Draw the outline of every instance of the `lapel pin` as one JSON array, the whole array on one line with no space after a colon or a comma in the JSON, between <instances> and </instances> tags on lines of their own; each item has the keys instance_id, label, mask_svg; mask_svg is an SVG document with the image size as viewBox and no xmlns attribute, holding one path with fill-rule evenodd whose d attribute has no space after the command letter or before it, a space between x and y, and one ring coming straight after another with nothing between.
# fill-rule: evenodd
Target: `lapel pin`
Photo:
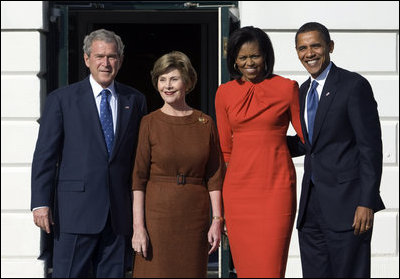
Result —
<instances>
[{"instance_id":1,"label":"lapel pin","mask_svg":"<svg viewBox=\"0 0 400 279\"><path fill-rule=\"evenodd\" d=\"M326 96L329 96L330 94L330 92L328 92L327 91Z\"/></svg>"},{"instance_id":2,"label":"lapel pin","mask_svg":"<svg viewBox=\"0 0 400 279\"><path fill-rule=\"evenodd\" d=\"M128 106L123 107L126 109L127 109L131 108Z\"/></svg>"}]
</instances>

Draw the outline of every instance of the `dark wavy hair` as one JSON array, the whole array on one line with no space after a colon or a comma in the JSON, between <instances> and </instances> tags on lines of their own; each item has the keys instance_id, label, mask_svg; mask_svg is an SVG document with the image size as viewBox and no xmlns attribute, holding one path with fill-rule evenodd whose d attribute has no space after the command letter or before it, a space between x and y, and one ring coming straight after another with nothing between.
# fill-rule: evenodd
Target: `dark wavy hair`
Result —
<instances>
[{"instance_id":1,"label":"dark wavy hair","mask_svg":"<svg viewBox=\"0 0 400 279\"><path fill-rule=\"evenodd\" d=\"M236 79L241 78L242 74L239 70L236 70L234 66L240 49L245 43L253 42L257 42L260 50L265 62L265 64L267 67L264 78L270 78L273 74L274 63L275 61L274 52L271 40L266 33L262 30L258 28L251 26L247 26L236 30L230 35L227 47L227 65L231 78Z\"/></svg>"},{"instance_id":2,"label":"dark wavy hair","mask_svg":"<svg viewBox=\"0 0 400 279\"><path fill-rule=\"evenodd\" d=\"M317 22L309 22L304 24L297 30L295 37L295 45L297 48L297 39L299 34L313 31L317 31L321 34L323 39L326 43L328 46L331 41L330 35L328 29L323 25Z\"/></svg>"}]
</instances>

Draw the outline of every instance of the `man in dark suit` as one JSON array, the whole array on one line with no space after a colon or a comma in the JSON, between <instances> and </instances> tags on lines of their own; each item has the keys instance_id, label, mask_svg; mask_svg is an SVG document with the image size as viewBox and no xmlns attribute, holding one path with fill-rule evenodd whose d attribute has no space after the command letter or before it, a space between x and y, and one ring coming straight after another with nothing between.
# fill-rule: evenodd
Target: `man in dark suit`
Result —
<instances>
[{"instance_id":1,"label":"man in dark suit","mask_svg":"<svg viewBox=\"0 0 400 279\"><path fill-rule=\"evenodd\" d=\"M40 128L32 165L32 187L31 205L35 224L47 232L54 228L53 277L87 277L89 272L98 277L124 277L125 248L129 244L132 227L132 213L131 176L140 121L147 109L144 95L135 89L114 81L122 63L124 46L120 37L113 32L102 29L93 32L84 38L84 60L91 74L84 80L54 91L47 98L45 108L40 120Z\"/></svg>"},{"instance_id":2,"label":"man in dark suit","mask_svg":"<svg viewBox=\"0 0 400 279\"><path fill-rule=\"evenodd\" d=\"M330 55L333 51L334 44L326 27L318 23L312 22L303 25L296 33L296 49L299 59L311 76L300 88L300 105L302 130L305 137L305 151L304 174L297 223L303 273L303 277L370 277L370 249L374 212L385 209L379 191L382 169L382 152L381 131L376 102L369 82L359 74L336 67L330 60Z\"/></svg>"}]
</instances>

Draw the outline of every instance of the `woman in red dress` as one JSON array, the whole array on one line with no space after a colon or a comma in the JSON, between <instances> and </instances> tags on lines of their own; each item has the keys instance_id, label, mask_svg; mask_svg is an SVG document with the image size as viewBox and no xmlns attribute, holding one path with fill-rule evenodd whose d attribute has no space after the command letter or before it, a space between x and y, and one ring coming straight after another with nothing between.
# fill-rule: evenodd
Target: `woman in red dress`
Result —
<instances>
[{"instance_id":1,"label":"woman in red dress","mask_svg":"<svg viewBox=\"0 0 400 279\"><path fill-rule=\"evenodd\" d=\"M238 277L284 277L290 241L296 210L296 173L287 144L286 135L290 121L304 143L300 122L298 88L297 82L273 74L274 54L271 42L266 33L259 28L243 27L232 34L228 43L228 67L233 80L221 85L218 89L215 102L218 128L221 146L225 161L228 166L223 188L223 197L227 231L234 264Z\"/></svg>"}]
</instances>

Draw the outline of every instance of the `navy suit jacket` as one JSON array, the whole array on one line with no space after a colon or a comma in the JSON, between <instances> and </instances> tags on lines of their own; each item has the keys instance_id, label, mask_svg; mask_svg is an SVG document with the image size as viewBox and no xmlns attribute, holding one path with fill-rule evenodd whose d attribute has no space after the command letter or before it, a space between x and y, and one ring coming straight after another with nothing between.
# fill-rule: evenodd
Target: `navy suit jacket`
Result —
<instances>
[{"instance_id":1,"label":"navy suit jacket","mask_svg":"<svg viewBox=\"0 0 400 279\"><path fill-rule=\"evenodd\" d=\"M118 114L113 151L109 157L108 154L94 97L88 77L84 80L54 91L47 98L45 107L40 122L40 128L32 165L31 198L31 209L40 206L48 206L54 210L54 219L59 232L83 234L90 234L99 233L104 227L110 212L113 230L117 234L130 235L132 228L132 206L131 178L140 121L147 109L144 95L137 90L115 81L115 89L118 96Z\"/></svg>"},{"instance_id":2,"label":"navy suit jacket","mask_svg":"<svg viewBox=\"0 0 400 279\"><path fill-rule=\"evenodd\" d=\"M313 143L309 143L304 117L306 95L310 84L310 78L300 86L300 102L301 124L304 137L306 141L305 148L304 172L297 223L297 228L301 227L309 193L311 174L312 173L318 200L324 220L330 229L337 231L351 230L357 206L363 206L377 211L385 208L379 192L382 170L382 150L381 131L376 102L369 82L360 75L337 67L333 64L327 77L319 103L314 124Z\"/></svg>"}]
</instances>

